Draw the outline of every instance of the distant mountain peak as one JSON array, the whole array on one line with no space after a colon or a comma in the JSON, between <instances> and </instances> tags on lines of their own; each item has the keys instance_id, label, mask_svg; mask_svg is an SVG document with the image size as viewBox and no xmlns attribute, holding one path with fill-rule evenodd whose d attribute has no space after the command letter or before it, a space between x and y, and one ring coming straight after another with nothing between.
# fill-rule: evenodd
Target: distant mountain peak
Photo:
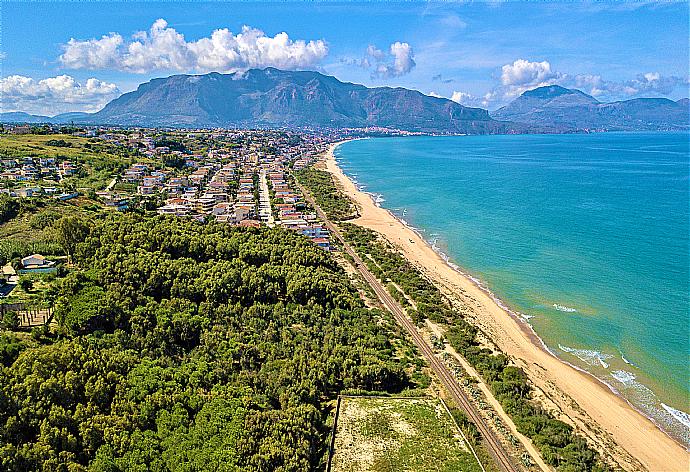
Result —
<instances>
[{"instance_id":1,"label":"distant mountain peak","mask_svg":"<svg viewBox=\"0 0 690 472\"><path fill-rule=\"evenodd\" d=\"M103 109L89 118L90 122L105 124L163 126L217 127L382 127L433 133L486 133L509 132L528 127L498 122L492 119L486 110L466 107L446 99L434 98L413 90L386 87L372 88L342 81L315 71L287 71L269 67L230 74L179 75L154 79L108 103Z\"/></svg>"},{"instance_id":2,"label":"distant mountain peak","mask_svg":"<svg viewBox=\"0 0 690 472\"><path fill-rule=\"evenodd\" d=\"M598 102L595 98L577 89L570 89L557 85L549 85L540 87L524 92L521 97L544 99L554 99L558 97L571 96L579 97L581 99L585 99L594 103Z\"/></svg>"},{"instance_id":3,"label":"distant mountain peak","mask_svg":"<svg viewBox=\"0 0 690 472\"><path fill-rule=\"evenodd\" d=\"M601 103L593 97L577 89L570 89L556 85L549 85L526 91L511 103L495 111L490 115L497 119L543 126L564 130L672 130L689 128L687 106L687 102L676 102L663 98L639 98L609 103Z\"/></svg>"},{"instance_id":4,"label":"distant mountain peak","mask_svg":"<svg viewBox=\"0 0 690 472\"><path fill-rule=\"evenodd\" d=\"M557 85L549 85L535 88L524 92L521 96L540 98L550 98L562 95L577 93L582 93L582 92L575 90L568 89L564 87Z\"/></svg>"}]
</instances>

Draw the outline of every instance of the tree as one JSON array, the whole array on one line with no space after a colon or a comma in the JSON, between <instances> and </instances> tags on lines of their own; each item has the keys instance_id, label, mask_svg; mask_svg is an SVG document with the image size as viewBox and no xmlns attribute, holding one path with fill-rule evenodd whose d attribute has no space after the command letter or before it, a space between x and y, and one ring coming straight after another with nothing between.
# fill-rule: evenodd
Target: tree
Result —
<instances>
[{"instance_id":1,"label":"tree","mask_svg":"<svg viewBox=\"0 0 690 472\"><path fill-rule=\"evenodd\" d=\"M84 241L88 236L90 232L90 226L81 218L77 216L64 216L55 222L53 227L57 241L62 247L70 260L70 262L77 244Z\"/></svg>"},{"instance_id":2,"label":"tree","mask_svg":"<svg viewBox=\"0 0 690 472\"><path fill-rule=\"evenodd\" d=\"M22 277L19 282L19 287L26 292L30 292L33 287L33 281L31 278L27 277Z\"/></svg>"},{"instance_id":3,"label":"tree","mask_svg":"<svg viewBox=\"0 0 690 472\"><path fill-rule=\"evenodd\" d=\"M20 319L18 314L14 311L8 311L3 314L2 320L2 325L3 329L8 330L15 330L19 328L20 324Z\"/></svg>"},{"instance_id":4,"label":"tree","mask_svg":"<svg viewBox=\"0 0 690 472\"><path fill-rule=\"evenodd\" d=\"M14 199L5 194L0 194L0 224L8 221L17 216L20 208L18 202Z\"/></svg>"}]
</instances>

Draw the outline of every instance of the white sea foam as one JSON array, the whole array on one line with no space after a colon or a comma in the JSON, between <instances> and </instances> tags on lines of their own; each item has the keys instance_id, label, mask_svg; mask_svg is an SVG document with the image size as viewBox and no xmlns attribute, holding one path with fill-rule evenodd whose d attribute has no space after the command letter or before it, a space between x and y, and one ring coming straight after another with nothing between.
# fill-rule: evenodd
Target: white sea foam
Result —
<instances>
[{"instance_id":1,"label":"white sea foam","mask_svg":"<svg viewBox=\"0 0 690 472\"><path fill-rule=\"evenodd\" d=\"M684 426L690 430L690 414L680 410L678 410L665 404L666 403L661 403L661 406L674 418Z\"/></svg>"},{"instance_id":2,"label":"white sea foam","mask_svg":"<svg viewBox=\"0 0 690 472\"><path fill-rule=\"evenodd\" d=\"M609 364L605 361L613 356L595 350L583 349L578 349L561 345L559 343L559 349L563 351L571 354L577 357L584 362L590 365L595 366L599 365L608 370Z\"/></svg>"},{"instance_id":3,"label":"white sea foam","mask_svg":"<svg viewBox=\"0 0 690 472\"><path fill-rule=\"evenodd\" d=\"M554 303L553 306L556 310L563 312L571 313L573 312L577 312L577 309L558 304Z\"/></svg>"},{"instance_id":4,"label":"white sea foam","mask_svg":"<svg viewBox=\"0 0 690 472\"><path fill-rule=\"evenodd\" d=\"M627 386L633 385L633 383L636 379L636 377L633 373L623 370L618 370L611 372L611 376L623 384Z\"/></svg>"}]
</instances>

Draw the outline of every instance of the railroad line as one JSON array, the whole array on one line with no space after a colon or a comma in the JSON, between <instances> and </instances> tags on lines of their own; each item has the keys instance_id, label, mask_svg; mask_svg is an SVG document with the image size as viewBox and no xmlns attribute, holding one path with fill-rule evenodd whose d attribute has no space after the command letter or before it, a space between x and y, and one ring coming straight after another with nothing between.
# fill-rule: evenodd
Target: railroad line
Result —
<instances>
[{"instance_id":1,"label":"railroad line","mask_svg":"<svg viewBox=\"0 0 690 472\"><path fill-rule=\"evenodd\" d=\"M305 198L314 208L318 216L341 245L344 251L352 257L355 262L356 269L373 290L382 303L393 315L395 319L409 334L415 344L443 384L449 394L456 404L461 407L476 426L483 438L489 452L502 471L509 472L516 472L520 470L514 463L496 435L470 400L454 376L435 354L432 348L424 339L398 302L390 295L383 285L368 269L362 260L350 245L344 239L338 229L325 214L305 188L298 184Z\"/></svg>"}]
</instances>

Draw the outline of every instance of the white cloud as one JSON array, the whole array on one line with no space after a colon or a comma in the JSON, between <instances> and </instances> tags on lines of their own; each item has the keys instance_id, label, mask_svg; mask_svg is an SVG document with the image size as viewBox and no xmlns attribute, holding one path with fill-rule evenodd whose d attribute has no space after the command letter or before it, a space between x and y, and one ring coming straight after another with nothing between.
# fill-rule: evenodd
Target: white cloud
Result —
<instances>
[{"instance_id":1,"label":"white cloud","mask_svg":"<svg viewBox=\"0 0 690 472\"><path fill-rule=\"evenodd\" d=\"M513 63L502 66L501 71L501 86L497 88L485 95L484 100L487 104L496 99L503 100L508 100L516 97L528 90L539 87L553 85L564 79L565 75L551 69L551 65L548 61L534 62L523 59L517 59Z\"/></svg>"},{"instance_id":2,"label":"white cloud","mask_svg":"<svg viewBox=\"0 0 690 472\"><path fill-rule=\"evenodd\" d=\"M518 59L511 64L507 64L502 67L501 81L504 86L531 86L553 81L557 79L559 75L551 70L551 66L548 61L536 62L532 62L522 59Z\"/></svg>"},{"instance_id":3,"label":"white cloud","mask_svg":"<svg viewBox=\"0 0 690 472\"><path fill-rule=\"evenodd\" d=\"M454 91L450 99L455 102L465 105L477 100L477 97L465 92L459 91Z\"/></svg>"},{"instance_id":4,"label":"white cloud","mask_svg":"<svg viewBox=\"0 0 690 472\"><path fill-rule=\"evenodd\" d=\"M82 83L77 82L72 76L64 75L38 80L28 77L17 75L13 75L0 79L0 95L1 111L21 111L33 113L53 115L70 111L96 111L103 107L106 103L119 95L120 91L116 85L91 78Z\"/></svg>"},{"instance_id":5,"label":"white cloud","mask_svg":"<svg viewBox=\"0 0 690 472\"><path fill-rule=\"evenodd\" d=\"M475 107L488 107L495 99L495 98L491 91L483 96L477 96L470 93L465 92L461 91L454 91L449 99L464 106Z\"/></svg>"},{"instance_id":6,"label":"white cloud","mask_svg":"<svg viewBox=\"0 0 690 472\"><path fill-rule=\"evenodd\" d=\"M234 34L226 28L214 30L210 36L189 42L163 19L157 19L149 30L136 32L128 42L119 33L111 33L99 39L81 40L71 39L64 47L64 52L59 59L65 67L75 69L115 69L129 72L142 73L159 70L206 72L210 71L229 72L245 70L250 68L273 67L285 69L296 69L315 66L328 54L327 44L322 40L291 40L285 31L270 37L260 30L245 25L239 34Z\"/></svg>"},{"instance_id":7,"label":"white cloud","mask_svg":"<svg viewBox=\"0 0 690 472\"><path fill-rule=\"evenodd\" d=\"M357 58L349 57L343 57L339 59L340 63L350 66L355 66L370 70L372 79L379 78L390 78L399 77L407 74L415 68L414 52L411 46L405 42L395 42L389 45L387 52L371 44L368 46L364 57Z\"/></svg>"},{"instance_id":8,"label":"white cloud","mask_svg":"<svg viewBox=\"0 0 690 472\"><path fill-rule=\"evenodd\" d=\"M373 45L369 45L367 49L367 55L377 61L381 61L385 60L385 54L384 52Z\"/></svg>"},{"instance_id":9,"label":"white cloud","mask_svg":"<svg viewBox=\"0 0 690 472\"><path fill-rule=\"evenodd\" d=\"M99 39L92 39L85 41L79 41L73 38L64 46L64 53L60 56L59 60L65 67L73 69L103 69L116 67L118 62L119 50L124 41L122 37L116 33L110 33Z\"/></svg>"},{"instance_id":10,"label":"white cloud","mask_svg":"<svg viewBox=\"0 0 690 472\"><path fill-rule=\"evenodd\" d=\"M388 52L385 52L374 45L369 45L367 49L367 53L365 57L358 61L346 61L349 63L357 63L360 67L371 68L371 74L372 78L386 78L399 77L408 74L416 65L414 58L414 53L412 48L407 42L395 42L390 45Z\"/></svg>"}]
</instances>

